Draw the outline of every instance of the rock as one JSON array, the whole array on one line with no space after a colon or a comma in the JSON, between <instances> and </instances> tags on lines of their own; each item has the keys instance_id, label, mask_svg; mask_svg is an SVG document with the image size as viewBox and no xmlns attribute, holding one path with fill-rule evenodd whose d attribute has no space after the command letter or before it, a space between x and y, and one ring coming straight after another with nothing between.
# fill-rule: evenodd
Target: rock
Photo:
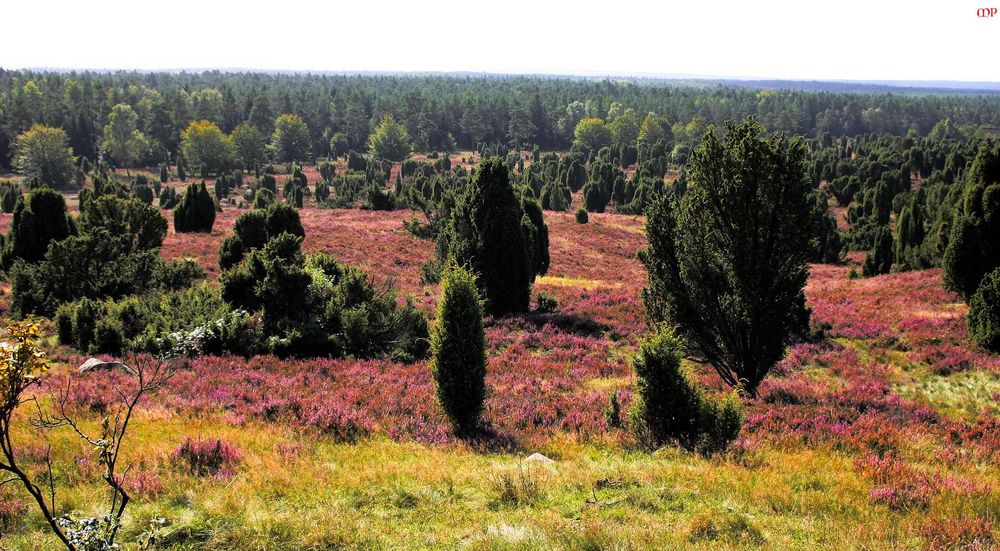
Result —
<instances>
[{"instance_id":1,"label":"rock","mask_svg":"<svg viewBox=\"0 0 1000 551\"><path fill-rule=\"evenodd\" d=\"M110 370L121 369L130 374L134 373L133 369L120 362L109 362L103 361L97 358L90 358L80 366L78 370L80 373L84 373L97 370Z\"/></svg>"},{"instance_id":2,"label":"rock","mask_svg":"<svg viewBox=\"0 0 1000 551\"><path fill-rule=\"evenodd\" d=\"M535 462L547 465L554 464L556 461L544 455L539 453L535 453L526 458L525 462Z\"/></svg>"}]
</instances>

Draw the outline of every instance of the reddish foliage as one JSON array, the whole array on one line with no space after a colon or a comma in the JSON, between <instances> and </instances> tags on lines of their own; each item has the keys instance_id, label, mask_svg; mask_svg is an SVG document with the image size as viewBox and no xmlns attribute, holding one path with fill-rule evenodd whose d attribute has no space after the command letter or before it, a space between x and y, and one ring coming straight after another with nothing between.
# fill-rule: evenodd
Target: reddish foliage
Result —
<instances>
[{"instance_id":1,"label":"reddish foliage","mask_svg":"<svg viewBox=\"0 0 1000 551\"><path fill-rule=\"evenodd\" d=\"M938 551L957 549L968 551L985 551L993 548L994 541L991 522L984 518L960 518L932 519L921 528L921 534L924 538L929 550Z\"/></svg>"},{"instance_id":2,"label":"reddish foliage","mask_svg":"<svg viewBox=\"0 0 1000 551\"><path fill-rule=\"evenodd\" d=\"M230 478L232 473L230 469L240 462L241 456L239 449L234 445L221 440L195 440L189 437L175 449L171 456L173 460L181 465L192 474L196 476L217 476L221 478Z\"/></svg>"}]
</instances>

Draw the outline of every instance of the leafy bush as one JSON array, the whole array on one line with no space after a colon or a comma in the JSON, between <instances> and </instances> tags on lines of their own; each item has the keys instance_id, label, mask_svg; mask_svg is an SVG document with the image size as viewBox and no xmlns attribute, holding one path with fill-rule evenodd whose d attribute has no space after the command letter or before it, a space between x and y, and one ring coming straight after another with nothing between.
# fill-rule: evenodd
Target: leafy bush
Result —
<instances>
[{"instance_id":1,"label":"leafy bush","mask_svg":"<svg viewBox=\"0 0 1000 551\"><path fill-rule=\"evenodd\" d=\"M163 187L159 195L158 201L160 209L173 209L179 201L179 198L175 188L169 187Z\"/></svg>"},{"instance_id":2,"label":"leafy bush","mask_svg":"<svg viewBox=\"0 0 1000 551\"><path fill-rule=\"evenodd\" d=\"M167 232L167 221L157 209L146 203L133 199L123 199L113 195L102 195L88 201L78 219L81 232L92 233L105 229L111 235L131 237L131 251L139 251L151 249L159 249Z\"/></svg>"},{"instance_id":3,"label":"leafy bush","mask_svg":"<svg viewBox=\"0 0 1000 551\"><path fill-rule=\"evenodd\" d=\"M395 195L390 191L382 188L376 184L368 185L366 192L366 201L363 207L367 209L373 210L390 211L395 210L396 206Z\"/></svg>"},{"instance_id":4,"label":"leafy bush","mask_svg":"<svg viewBox=\"0 0 1000 551\"><path fill-rule=\"evenodd\" d=\"M397 304L395 291L390 285L378 289L371 277L360 269L342 266L327 255L316 255L306 258L300 250L304 233L297 212L285 203L272 205L263 211L251 211L240 216L234 225L234 235L225 240L220 249L221 282L222 297L232 308L261 313L260 343L239 343L241 347L265 350L280 356L351 355L368 358L388 354L401 361L414 361L427 353L427 318L408 301L403 307Z\"/></svg>"},{"instance_id":5,"label":"leafy bush","mask_svg":"<svg viewBox=\"0 0 1000 551\"><path fill-rule=\"evenodd\" d=\"M103 306L98 302L88 299L83 299L72 309L72 317L73 339L75 347L79 350L85 352L89 352L96 339L96 332L97 322L104 312Z\"/></svg>"},{"instance_id":6,"label":"leafy bush","mask_svg":"<svg viewBox=\"0 0 1000 551\"><path fill-rule=\"evenodd\" d=\"M114 319L105 317L98 322L95 328L93 345L90 350L91 353L117 355L121 355L124 345L125 340L121 324Z\"/></svg>"},{"instance_id":7,"label":"leafy bush","mask_svg":"<svg viewBox=\"0 0 1000 551\"><path fill-rule=\"evenodd\" d=\"M161 259L155 249L134 250L134 236L126 234L114 235L101 227L95 232L71 237L51 244L43 260L33 265L19 260L10 270L12 288L10 306L12 311L20 315L35 314L52 315L61 304L84 298L116 299L154 289L173 289L189 286L193 280L201 275L201 270L191 262L168 262Z\"/></svg>"},{"instance_id":8,"label":"leafy bush","mask_svg":"<svg viewBox=\"0 0 1000 551\"><path fill-rule=\"evenodd\" d=\"M132 187L131 193L134 198L147 205L151 205L154 198L154 191L149 185L138 185Z\"/></svg>"},{"instance_id":9,"label":"leafy bush","mask_svg":"<svg viewBox=\"0 0 1000 551\"><path fill-rule=\"evenodd\" d=\"M463 434L478 428L486 394L485 378L486 374L486 356L482 306L474 276L463 268L453 264L445 268L441 281L442 289L431 339L432 362L431 369L435 383L437 399L456 432Z\"/></svg>"},{"instance_id":10,"label":"leafy bush","mask_svg":"<svg viewBox=\"0 0 1000 551\"><path fill-rule=\"evenodd\" d=\"M732 395L721 402L705 395L682 369L679 343L670 333L662 331L643 343L633 360L633 367L636 373L636 387L631 420L633 429L640 441L654 449L673 441L688 450L710 453L723 450L737 437L742 423L742 414L737 399Z\"/></svg>"},{"instance_id":11,"label":"leafy bush","mask_svg":"<svg viewBox=\"0 0 1000 551\"><path fill-rule=\"evenodd\" d=\"M969 302L968 319L969 334L979 345L993 352L1000 352L1000 268L993 271L984 278Z\"/></svg>"},{"instance_id":12,"label":"leafy bush","mask_svg":"<svg viewBox=\"0 0 1000 551\"><path fill-rule=\"evenodd\" d=\"M575 214L575 220L577 224L587 224L589 221L589 215L587 210L583 207L579 207Z\"/></svg>"},{"instance_id":13,"label":"leafy bush","mask_svg":"<svg viewBox=\"0 0 1000 551\"><path fill-rule=\"evenodd\" d=\"M253 209L263 209L274 203L274 193L264 187L255 192L253 200Z\"/></svg>"},{"instance_id":14,"label":"leafy bush","mask_svg":"<svg viewBox=\"0 0 1000 551\"><path fill-rule=\"evenodd\" d=\"M558 302L556 298L545 293L538 293L536 300L536 306L535 311L541 313L554 313L558 308Z\"/></svg>"},{"instance_id":15,"label":"leafy bush","mask_svg":"<svg viewBox=\"0 0 1000 551\"><path fill-rule=\"evenodd\" d=\"M17 259L22 259L27 262L38 262L44 257L50 243L62 240L76 232L74 221L69 214L62 194L52 189L43 187L30 192L23 200L19 200L15 206L9 232L5 240L2 263L4 267L8 267Z\"/></svg>"}]
</instances>

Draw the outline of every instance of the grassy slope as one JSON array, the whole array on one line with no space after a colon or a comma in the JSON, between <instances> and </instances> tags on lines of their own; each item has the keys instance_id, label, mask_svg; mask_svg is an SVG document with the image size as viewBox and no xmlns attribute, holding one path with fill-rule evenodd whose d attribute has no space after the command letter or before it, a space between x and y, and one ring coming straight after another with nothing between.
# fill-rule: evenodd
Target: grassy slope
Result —
<instances>
[{"instance_id":1,"label":"grassy slope","mask_svg":"<svg viewBox=\"0 0 1000 551\"><path fill-rule=\"evenodd\" d=\"M535 288L559 297L561 317L495 322L490 329L492 389L487 416L505 440L473 449L449 436L431 403L424 365L407 368L387 363L266 363L241 366L234 380L213 379L222 368L215 360L198 361L142 412L130 440L136 501L128 516L127 535L133 536L155 515L170 519L167 549L299 549L356 548L591 549L699 547L844 548L898 549L992 541L1000 509L997 434L998 362L966 346L962 307L940 289L938 272L890 275L870 280L847 280L848 266L815 267L808 292L816 320L827 324L831 340L822 346L798 346L749 410L745 439L727 456L706 459L666 449L652 454L634 448L626 432L606 426L601 409L613 390L627 403L631 376L625 359L643 330L638 294L645 275L633 254L642 244L641 218L592 214L590 225L576 226L570 214L545 213L552 232L552 270ZM419 285L419 263L430 257L431 245L408 236L399 226L406 213L305 210L306 250L325 250L396 281L430 310L436 289ZM252 400L314 391L324 400L348 400L348 408L370 420L370 436L344 444L301 419L261 413ZM88 461L70 462L87 451L68 433L52 435L62 511L92 511L98 497ZM24 507L24 496L9 487L0 493L0 549L53 549L38 516ZM242 460L228 473L214 477L192 477L170 454L188 436L223 439L240 448ZM208 266L238 212L227 209L212 236L168 236L166 256L194 255ZM27 431L19 435L29 460L42 456L40 435ZM556 460L551 466L524 462L524 458L536 450ZM424 425L390 433L404 418L419 416ZM84 407L93 396L81 397L81 414L95 424L100 416ZM717 378L703 368L697 372L705 384L718 389ZM250 392L239 383L260 374ZM302 373L317 379L290 387ZM65 350L55 350L55 357L76 362ZM372 395L354 391L373 386Z\"/></svg>"}]
</instances>

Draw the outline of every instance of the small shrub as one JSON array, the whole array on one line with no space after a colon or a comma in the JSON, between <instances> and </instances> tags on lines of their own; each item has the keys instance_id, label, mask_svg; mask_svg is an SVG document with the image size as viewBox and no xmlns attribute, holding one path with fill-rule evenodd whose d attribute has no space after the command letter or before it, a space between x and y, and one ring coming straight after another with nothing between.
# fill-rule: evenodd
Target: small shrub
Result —
<instances>
[{"instance_id":1,"label":"small shrub","mask_svg":"<svg viewBox=\"0 0 1000 551\"><path fill-rule=\"evenodd\" d=\"M713 541L720 540L728 544L759 546L765 542L765 538L759 529L754 526L745 515L734 513L725 513L721 519L709 514L700 514L693 518L689 531L689 542L694 543L706 540Z\"/></svg>"},{"instance_id":2,"label":"small shrub","mask_svg":"<svg viewBox=\"0 0 1000 551\"><path fill-rule=\"evenodd\" d=\"M163 187L159 195L159 207L162 209L173 209L177 204L179 200L175 188L169 187Z\"/></svg>"},{"instance_id":3,"label":"small shrub","mask_svg":"<svg viewBox=\"0 0 1000 551\"><path fill-rule=\"evenodd\" d=\"M522 462L516 469L510 468L496 470L490 477L489 481L495 495L494 500L494 505L499 506L517 507L536 503L542 496L542 485L541 474L533 466L525 466Z\"/></svg>"},{"instance_id":4,"label":"small shrub","mask_svg":"<svg viewBox=\"0 0 1000 551\"><path fill-rule=\"evenodd\" d=\"M277 195L277 190L276 179L272 173L266 173L260 177L258 181L258 185L259 189L265 189L271 192L272 196Z\"/></svg>"},{"instance_id":5,"label":"small shrub","mask_svg":"<svg viewBox=\"0 0 1000 551\"><path fill-rule=\"evenodd\" d=\"M632 415L632 427L639 440L648 446L655 448L674 441L685 449L708 454L724 450L738 435L742 422L742 413L737 399L731 394L723 401L706 396L682 369L679 342L668 332L662 331L643 343L633 360L636 377L636 389Z\"/></svg>"},{"instance_id":6,"label":"small shrub","mask_svg":"<svg viewBox=\"0 0 1000 551\"><path fill-rule=\"evenodd\" d=\"M5 180L0 182L0 211L7 213L11 213L13 212L18 200L22 195L20 187L15 181Z\"/></svg>"},{"instance_id":7,"label":"small shrub","mask_svg":"<svg viewBox=\"0 0 1000 551\"><path fill-rule=\"evenodd\" d=\"M89 299L84 298L77 303L72 314L73 339L76 348L81 351L88 351L95 339L96 331L96 327L98 320L103 314L103 309L100 303Z\"/></svg>"},{"instance_id":8,"label":"small shrub","mask_svg":"<svg viewBox=\"0 0 1000 551\"><path fill-rule=\"evenodd\" d=\"M269 190L265 188L261 188L256 191L253 200L253 209L264 209L274 203L274 194Z\"/></svg>"},{"instance_id":9,"label":"small shrub","mask_svg":"<svg viewBox=\"0 0 1000 551\"><path fill-rule=\"evenodd\" d=\"M74 344L73 339L73 320L74 310L70 304L64 304L57 310L54 322L56 326L58 339L60 344L69 346Z\"/></svg>"},{"instance_id":10,"label":"small shrub","mask_svg":"<svg viewBox=\"0 0 1000 551\"><path fill-rule=\"evenodd\" d=\"M174 230L179 233L188 233L195 232L210 233L216 217L216 204L203 181L202 183L189 185L180 201L174 209Z\"/></svg>"},{"instance_id":11,"label":"small shrub","mask_svg":"<svg viewBox=\"0 0 1000 551\"><path fill-rule=\"evenodd\" d=\"M194 476L212 476L223 474L223 470L231 468L238 464L241 458L241 453L236 446L222 440L194 440L189 437L175 449L172 455L172 459L181 465Z\"/></svg>"},{"instance_id":12,"label":"small shrub","mask_svg":"<svg viewBox=\"0 0 1000 551\"><path fill-rule=\"evenodd\" d=\"M442 295L437 310L434 329L431 339L432 361L431 365L438 401L455 430L460 433L468 432L478 427L486 395L486 355L483 321L483 307L477 290L475 277L465 269L452 264L446 268L442 278Z\"/></svg>"},{"instance_id":13,"label":"small shrub","mask_svg":"<svg viewBox=\"0 0 1000 551\"><path fill-rule=\"evenodd\" d=\"M368 187L366 194L366 201L363 207L370 210L391 211L396 209L396 196L389 190L384 189L373 184Z\"/></svg>"},{"instance_id":14,"label":"small shrub","mask_svg":"<svg viewBox=\"0 0 1000 551\"><path fill-rule=\"evenodd\" d=\"M608 404L604 411L604 415L608 428L622 428L621 407L618 398L618 393L616 389L610 393Z\"/></svg>"},{"instance_id":15,"label":"small shrub","mask_svg":"<svg viewBox=\"0 0 1000 551\"><path fill-rule=\"evenodd\" d=\"M586 209L581 207L576 210L575 216L575 220L577 224L587 224L589 221L589 215Z\"/></svg>"},{"instance_id":16,"label":"small shrub","mask_svg":"<svg viewBox=\"0 0 1000 551\"><path fill-rule=\"evenodd\" d=\"M13 530L26 517L28 510L28 506L23 501L9 497L0 491L0 535Z\"/></svg>"},{"instance_id":17,"label":"small shrub","mask_svg":"<svg viewBox=\"0 0 1000 551\"><path fill-rule=\"evenodd\" d=\"M131 191L132 196L145 204L150 205L152 204L154 197L154 191L149 185L134 185Z\"/></svg>"},{"instance_id":18,"label":"small shrub","mask_svg":"<svg viewBox=\"0 0 1000 551\"><path fill-rule=\"evenodd\" d=\"M554 313L558 308L558 302L556 298L545 293L538 293L536 300L536 312L543 313Z\"/></svg>"},{"instance_id":19,"label":"small shrub","mask_svg":"<svg viewBox=\"0 0 1000 551\"><path fill-rule=\"evenodd\" d=\"M104 317L98 321L95 328L94 341L91 351L96 353L120 356L122 352L125 339L123 329L121 323L110 317Z\"/></svg>"},{"instance_id":20,"label":"small shrub","mask_svg":"<svg viewBox=\"0 0 1000 551\"><path fill-rule=\"evenodd\" d=\"M1000 352L1000 267L987 275L983 280L969 302L968 318L967 322L970 336L982 347L994 352Z\"/></svg>"}]
</instances>

